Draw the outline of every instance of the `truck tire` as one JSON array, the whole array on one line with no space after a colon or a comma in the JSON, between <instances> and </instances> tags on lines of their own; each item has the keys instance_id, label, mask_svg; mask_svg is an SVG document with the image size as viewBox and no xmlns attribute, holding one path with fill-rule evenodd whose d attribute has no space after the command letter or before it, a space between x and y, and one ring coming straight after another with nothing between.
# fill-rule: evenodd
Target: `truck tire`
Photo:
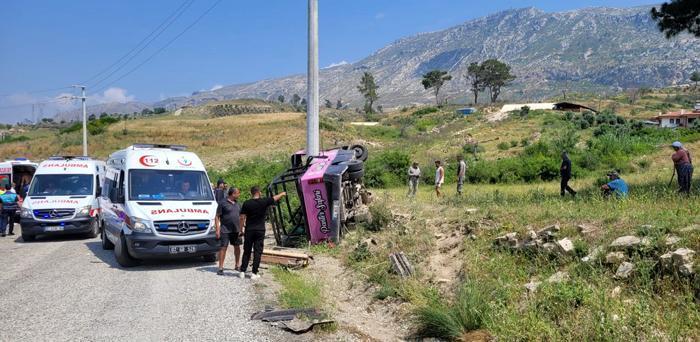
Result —
<instances>
[{"instance_id":1,"label":"truck tire","mask_svg":"<svg viewBox=\"0 0 700 342\"><path fill-rule=\"evenodd\" d=\"M362 161L358 160L350 160L346 162L347 168L347 172L353 172L363 170L364 164Z\"/></svg>"},{"instance_id":2,"label":"truck tire","mask_svg":"<svg viewBox=\"0 0 700 342\"><path fill-rule=\"evenodd\" d=\"M349 178L352 181L356 182L362 180L362 179L364 175L364 171L365 170L361 169L358 171L348 172Z\"/></svg>"},{"instance_id":3,"label":"truck tire","mask_svg":"<svg viewBox=\"0 0 700 342\"><path fill-rule=\"evenodd\" d=\"M86 235L90 238L94 238L97 237L100 233L100 228L99 223L97 219L94 219L90 224L91 228L90 232Z\"/></svg>"},{"instance_id":4,"label":"truck tire","mask_svg":"<svg viewBox=\"0 0 700 342\"><path fill-rule=\"evenodd\" d=\"M213 254L208 254L203 256L204 261L207 262L216 262L218 258L217 254L215 253Z\"/></svg>"},{"instance_id":5,"label":"truck tire","mask_svg":"<svg viewBox=\"0 0 700 342\"><path fill-rule=\"evenodd\" d=\"M368 153L366 149L363 145L354 145L350 147L355 153L355 158L361 161L366 161L368 157Z\"/></svg>"},{"instance_id":6,"label":"truck tire","mask_svg":"<svg viewBox=\"0 0 700 342\"><path fill-rule=\"evenodd\" d=\"M101 243L103 250L113 250L115 247L115 245L107 238L106 233L104 230L104 228L102 228L100 233L101 237L102 243Z\"/></svg>"},{"instance_id":7,"label":"truck tire","mask_svg":"<svg viewBox=\"0 0 700 342\"><path fill-rule=\"evenodd\" d=\"M34 241L36 237L35 235L31 235L22 233L21 235L24 242L30 242Z\"/></svg>"},{"instance_id":8,"label":"truck tire","mask_svg":"<svg viewBox=\"0 0 700 342\"><path fill-rule=\"evenodd\" d=\"M116 244L114 251L115 257L120 266L126 268L133 267L138 265L138 260L134 259L128 252L126 240L123 235L120 235L118 244Z\"/></svg>"}]
</instances>

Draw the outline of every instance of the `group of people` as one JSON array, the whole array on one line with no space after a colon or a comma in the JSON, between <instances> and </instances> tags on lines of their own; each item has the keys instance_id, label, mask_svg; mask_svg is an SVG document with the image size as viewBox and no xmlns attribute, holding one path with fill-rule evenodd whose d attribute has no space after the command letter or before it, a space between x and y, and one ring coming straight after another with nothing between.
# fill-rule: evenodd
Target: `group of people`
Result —
<instances>
[{"instance_id":1,"label":"group of people","mask_svg":"<svg viewBox=\"0 0 700 342\"><path fill-rule=\"evenodd\" d=\"M693 168L690 153L678 140L670 144L674 152L671 158L674 164L674 175L677 175L677 179L680 193L689 195L692 181ZM629 191L627 183L621 178L619 171L611 171L606 174L609 181L601 186L601 192L606 197L614 196L618 198L623 198L627 197ZM563 198L567 192L575 198L577 192L568 185L572 177L572 163L567 152L563 151L561 156L562 160L560 168L560 194ZM415 196L421 175L421 171L417 162L413 162L408 171L408 196ZM445 171L441 161L436 159L435 164L435 189L437 198L443 196L441 189L445 179ZM457 180L457 194L461 196L466 175L467 165L462 156L458 157Z\"/></svg>"},{"instance_id":2,"label":"group of people","mask_svg":"<svg viewBox=\"0 0 700 342\"><path fill-rule=\"evenodd\" d=\"M421 171L417 162L413 162L408 171L408 183L409 187L408 196L415 196L421 175ZM442 189L445 179L445 171L441 160L436 160L435 165L436 169L435 174L435 179L434 184L437 198L443 196ZM458 156L457 183L457 194L462 195L463 187L466 177L467 165L462 156Z\"/></svg>"},{"instance_id":3,"label":"group of people","mask_svg":"<svg viewBox=\"0 0 700 342\"><path fill-rule=\"evenodd\" d=\"M264 246L265 230L265 218L269 207L273 205L284 196L286 191L270 197L262 197L261 191L258 186L253 186L250 191L251 198L240 205L239 200L241 192L238 188L228 186L223 180L219 178L214 193L218 205L215 222L216 236L220 244L217 275L224 275L224 266L228 245L234 245L235 270L240 278L244 278L253 254L252 267L250 278L255 280L259 277L258 272ZM243 245L243 254L241 259L241 245Z\"/></svg>"},{"instance_id":4,"label":"group of people","mask_svg":"<svg viewBox=\"0 0 700 342\"><path fill-rule=\"evenodd\" d=\"M0 236L5 237L8 235L15 235L14 232L15 219L19 208L19 204L20 198L13 186L8 184L2 189L0 189Z\"/></svg>"}]
</instances>

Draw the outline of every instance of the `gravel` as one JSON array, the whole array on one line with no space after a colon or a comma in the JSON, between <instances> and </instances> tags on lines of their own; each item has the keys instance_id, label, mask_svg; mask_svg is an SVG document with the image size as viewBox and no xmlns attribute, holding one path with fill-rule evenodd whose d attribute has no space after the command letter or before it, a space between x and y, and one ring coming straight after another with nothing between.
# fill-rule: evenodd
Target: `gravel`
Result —
<instances>
[{"instance_id":1,"label":"gravel","mask_svg":"<svg viewBox=\"0 0 700 342\"><path fill-rule=\"evenodd\" d=\"M295 337L266 323L248 320L251 314L261 309L251 280L234 277L231 270L224 276L216 276L216 265L197 260L148 262L139 267L124 269L118 266L112 252L102 250L99 239L85 239L78 237L43 238L31 243L25 243L17 235L0 238L0 341L33 340L110 341L114 340L139 341L233 340L244 341L289 341Z\"/></svg>"}]
</instances>

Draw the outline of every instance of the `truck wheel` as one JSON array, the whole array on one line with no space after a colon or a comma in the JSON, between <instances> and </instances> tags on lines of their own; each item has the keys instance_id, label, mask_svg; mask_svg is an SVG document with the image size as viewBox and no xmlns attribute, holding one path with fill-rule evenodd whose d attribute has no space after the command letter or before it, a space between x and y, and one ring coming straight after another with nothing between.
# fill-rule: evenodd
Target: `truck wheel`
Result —
<instances>
[{"instance_id":1,"label":"truck wheel","mask_svg":"<svg viewBox=\"0 0 700 342\"><path fill-rule=\"evenodd\" d=\"M368 153L366 149L363 145L354 145L350 147L355 153L355 158L361 161L366 161L368 157Z\"/></svg>"},{"instance_id":2,"label":"truck wheel","mask_svg":"<svg viewBox=\"0 0 700 342\"><path fill-rule=\"evenodd\" d=\"M107 238L106 233L103 228L102 230L101 228L101 234L102 246L103 250L113 250L115 247L115 245Z\"/></svg>"},{"instance_id":3,"label":"truck wheel","mask_svg":"<svg viewBox=\"0 0 700 342\"><path fill-rule=\"evenodd\" d=\"M35 235L31 235L22 233L21 235L24 242L31 242L35 240Z\"/></svg>"},{"instance_id":4,"label":"truck wheel","mask_svg":"<svg viewBox=\"0 0 700 342\"><path fill-rule=\"evenodd\" d=\"M115 245L114 253L117 261L121 266L126 268L136 266L139 262L130 255L129 255L126 243L126 240L123 235L121 235L118 244Z\"/></svg>"},{"instance_id":5,"label":"truck wheel","mask_svg":"<svg viewBox=\"0 0 700 342\"><path fill-rule=\"evenodd\" d=\"M359 171L350 172L348 173L349 177L350 180L356 182L362 180L362 179L364 175L364 170L360 169Z\"/></svg>"},{"instance_id":6,"label":"truck wheel","mask_svg":"<svg viewBox=\"0 0 700 342\"><path fill-rule=\"evenodd\" d=\"M100 232L100 228L97 218L90 223L91 229L89 233L87 234L89 238L94 238L98 236Z\"/></svg>"},{"instance_id":7,"label":"truck wheel","mask_svg":"<svg viewBox=\"0 0 700 342\"><path fill-rule=\"evenodd\" d=\"M217 257L217 253L213 254L204 255L203 258L205 262L216 262L218 258Z\"/></svg>"},{"instance_id":8,"label":"truck wheel","mask_svg":"<svg viewBox=\"0 0 700 342\"><path fill-rule=\"evenodd\" d=\"M346 162L348 172L353 172L361 170L363 170L363 162L359 160L350 160Z\"/></svg>"}]
</instances>

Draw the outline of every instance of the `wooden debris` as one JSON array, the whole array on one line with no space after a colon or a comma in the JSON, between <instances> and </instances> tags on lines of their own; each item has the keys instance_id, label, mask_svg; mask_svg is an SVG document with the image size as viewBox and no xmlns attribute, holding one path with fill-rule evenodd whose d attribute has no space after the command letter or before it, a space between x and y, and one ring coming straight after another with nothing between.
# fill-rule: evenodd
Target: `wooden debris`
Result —
<instances>
[{"instance_id":1,"label":"wooden debris","mask_svg":"<svg viewBox=\"0 0 700 342\"><path fill-rule=\"evenodd\" d=\"M404 278L411 276L414 272L413 267L402 251L397 253L391 253L389 256L393 271L397 274Z\"/></svg>"},{"instance_id":2,"label":"wooden debris","mask_svg":"<svg viewBox=\"0 0 700 342\"><path fill-rule=\"evenodd\" d=\"M288 249L280 250L275 249L271 250L264 250L260 261L265 264L273 264L293 268L300 268L308 266L311 257L302 251Z\"/></svg>"}]
</instances>

